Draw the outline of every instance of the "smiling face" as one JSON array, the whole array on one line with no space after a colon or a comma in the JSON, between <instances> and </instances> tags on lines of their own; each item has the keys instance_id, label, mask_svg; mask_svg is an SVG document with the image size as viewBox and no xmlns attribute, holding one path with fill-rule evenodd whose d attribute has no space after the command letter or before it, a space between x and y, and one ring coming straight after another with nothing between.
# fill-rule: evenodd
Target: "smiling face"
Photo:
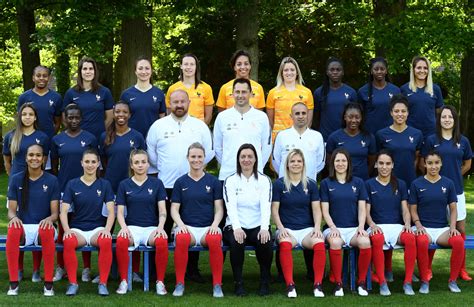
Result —
<instances>
[{"instance_id":1,"label":"smiling face","mask_svg":"<svg viewBox=\"0 0 474 307\"><path fill-rule=\"evenodd\" d=\"M392 117L394 123L398 125L402 125L406 123L408 115L408 109L406 105L402 103L396 103L393 107L390 113Z\"/></svg>"},{"instance_id":2,"label":"smiling face","mask_svg":"<svg viewBox=\"0 0 474 307\"><path fill-rule=\"evenodd\" d=\"M253 150L249 149L243 149L240 153L239 157L239 161L241 168L243 172L253 171L254 166L256 162L256 158L254 153Z\"/></svg>"},{"instance_id":3,"label":"smiling face","mask_svg":"<svg viewBox=\"0 0 474 307\"><path fill-rule=\"evenodd\" d=\"M342 153L337 153L334 160L334 167L336 174L345 175L347 174L348 164L347 156Z\"/></svg>"},{"instance_id":4,"label":"smiling face","mask_svg":"<svg viewBox=\"0 0 474 307\"><path fill-rule=\"evenodd\" d=\"M384 63L379 61L373 64L371 69L371 73L375 81L384 81L387 74L387 69Z\"/></svg>"},{"instance_id":5,"label":"smiling face","mask_svg":"<svg viewBox=\"0 0 474 307\"><path fill-rule=\"evenodd\" d=\"M433 155L428 155L425 159L425 165L427 172L428 175L432 177L436 177L438 176L442 166L442 162L440 157L436 154L431 154Z\"/></svg>"},{"instance_id":6,"label":"smiling face","mask_svg":"<svg viewBox=\"0 0 474 307\"><path fill-rule=\"evenodd\" d=\"M428 74L428 63L423 60L418 60L415 64L413 68L415 79L419 81L426 81Z\"/></svg>"},{"instance_id":7,"label":"smiling face","mask_svg":"<svg viewBox=\"0 0 474 307\"><path fill-rule=\"evenodd\" d=\"M175 115L176 117L180 118L186 115L188 111L189 105L189 99L186 93L186 92L178 90L178 91L173 92L170 96L170 107L171 113Z\"/></svg>"},{"instance_id":8,"label":"smiling face","mask_svg":"<svg viewBox=\"0 0 474 307\"><path fill-rule=\"evenodd\" d=\"M36 170L41 169L43 161L43 148L39 145L33 145L28 148L26 156L26 162L28 166L31 170Z\"/></svg>"},{"instance_id":9,"label":"smiling face","mask_svg":"<svg viewBox=\"0 0 474 307\"><path fill-rule=\"evenodd\" d=\"M346 126L347 129L355 132L360 130L360 126L362 119L362 115L358 109L352 108L348 108L350 109L347 109L344 115L344 119Z\"/></svg>"},{"instance_id":10,"label":"smiling face","mask_svg":"<svg viewBox=\"0 0 474 307\"><path fill-rule=\"evenodd\" d=\"M35 85L35 88L38 89L44 89L47 87L49 80L50 77L49 72L46 68L40 67L39 67L35 69L34 72L32 79Z\"/></svg>"},{"instance_id":11,"label":"smiling face","mask_svg":"<svg viewBox=\"0 0 474 307\"><path fill-rule=\"evenodd\" d=\"M205 155L203 150L199 148L191 148L189 151L187 158L191 169L194 170L202 170L204 166L204 163Z\"/></svg>"},{"instance_id":12,"label":"smiling face","mask_svg":"<svg viewBox=\"0 0 474 307\"><path fill-rule=\"evenodd\" d=\"M72 131L76 131L80 129L81 118L81 114L79 110L73 109L66 112L68 113L65 116L65 122L68 129Z\"/></svg>"},{"instance_id":13,"label":"smiling face","mask_svg":"<svg viewBox=\"0 0 474 307\"><path fill-rule=\"evenodd\" d=\"M289 157L287 167L287 171L292 175L301 175L303 171L304 163L303 157L299 154L295 153Z\"/></svg>"},{"instance_id":14,"label":"smiling face","mask_svg":"<svg viewBox=\"0 0 474 307\"><path fill-rule=\"evenodd\" d=\"M251 95L251 90L248 85L249 84L243 83L236 83L233 89L233 96L235 101L235 105L239 106L240 107L244 107L249 104L249 102Z\"/></svg>"},{"instance_id":15,"label":"smiling face","mask_svg":"<svg viewBox=\"0 0 474 307\"><path fill-rule=\"evenodd\" d=\"M383 178L387 178L391 176L391 173L393 169L394 165L391 157L385 154L382 154L378 156L376 163L377 171L378 171L378 175Z\"/></svg>"},{"instance_id":16,"label":"smiling face","mask_svg":"<svg viewBox=\"0 0 474 307\"><path fill-rule=\"evenodd\" d=\"M335 61L330 63L329 64L326 72L331 82L332 81L334 83L338 83L342 82L342 78L344 74L344 72L343 67L340 62Z\"/></svg>"},{"instance_id":17,"label":"smiling face","mask_svg":"<svg viewBox=\"0 0 474 307\"><path fill-rule=\"evenodd\" d=\"M86 153L88 154L84 154L81 163L85 175L90 175L88 176L96 175L97 170L99 166L99 159L97 155L92 153Z\"/></svg>"},{"instance_id":18,"label":"smiling face","mask_svg":"<svg viewBox=\"0 0 474 307\"><path fill-rule=\"evenodd\" d=\"M130 167L135 175L146 175L149 167L148 157L146 154L138 153L131 158L131 162Z\"/></svg>"},{"instance_id":19,"label":"smiling face","mask_svg":"<svg viewBox=\"0 0 474 307\"><path fill-rule=\"evenodd\" d=\"M93 63L89 62L84 62L81 69L81 75L84 82L92 82L94 78L95 74Z\"/></svg>"},{"instance_id":20,"label":"smiling face","mask_svg":"<svg viewBox=\"0 0 474 307\"><path fill-rule=\"evenodd\" d=\"M243 78L248 79L250 74L251 66L250 61L248 57L244 55L241 55L236 59L234 67L235 74L236 78Z\"/></svg>"},{"instance_id":21,"label":"smiling face","mask_svg":"<svg viewBox=\"0 0 474 307\"><path fill-rule=\"evenodd\" d=\"M451 110L447 109L443 109L440 115L440 120L441 128L445 130L450 130L454 128L454 118L452 113Z\"/></svg>"},{"instance_id":22,"label":"smiling face","mask_svg":"<svg viewBox=\"0 0 474 307\"><path fill-rule=\"evenodd\" d=\"M182 76L187 77L194 77L196 72L196 61L193 57L187 56L182 59L181 67L180 65L180 67L182 72Z\"/></svg>"},{"instance_id":23,"label":"smiling face","mask_svg":"<svg viewBox=\"0 0 474 307\"><path fill-rule=\"evenodd\" d=\"M291 83L295 82L297 78L297 73L296 66L292 63L285 63L282 72L282 77L284 81L284 82Z\"/></svg>"},{"instance_id":24,"label":"smiling face","mask_svg":"<svg viewBox=\"0 0 474 307\"><path fill-rule=\"evenodd\" d=\"M114 116L115 124L118 126L124 126L128 125L128 121L130 117L130 113L129 106L123 103L119 103L114 106L113 114Z\"/></svg>"},{"instance_id":25,"label":"smiling face","mask_svg":"<svg viewBox=\"0 0 474 307\"><path fill-rule=\"evenodd\" d=\"M33 126L36 120L36 118L35 111L30 107L25 107L21 112L20 117L21 115L21 121L24 128L29 128Z\"/></svg>"},{"instance_id":26,"label":"smiling face","mask_svg":"<svg viewBox=\"0 0 474 307\"><path fill-rule=\"evenodd\" d=\"M149 61L145 59L141 59L143 60L139 60L136 64L136 68L135 73L137 77L137 79L143 82L149 82L152 74L152 70L151 65Z\"/></svg>"}]
</instances>

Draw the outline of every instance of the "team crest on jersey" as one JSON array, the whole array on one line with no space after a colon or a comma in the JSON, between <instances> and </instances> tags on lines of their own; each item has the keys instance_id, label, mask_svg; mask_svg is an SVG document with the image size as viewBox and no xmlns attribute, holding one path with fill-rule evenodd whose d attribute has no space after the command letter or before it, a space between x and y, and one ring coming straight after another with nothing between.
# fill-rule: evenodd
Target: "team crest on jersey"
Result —
<instances>
[{"instance_id":1,"label":"team crest on jersey","mask_svg":"<svg viewBox=\"0 0 474 307\"><path fill-rule=\"evenodd\" d=\"M394 96L392 95L394 94L390 93L388 94L390 99Z\"/></svg>"},{"instance_id":2,"label":"team crest on jersey","mask_svg":"<svg viewBox=\"0 0 474 307\"><path fill-rule=\"evenodd\" d=\"M43 192L47 192L48 188L48 186L44 184L43 184L42 188L43 186Z\"/></svg>"},{"instance_id":3,"label":"team crest on jersey","mask_svg":"<svg viewBox=\"0 0 474 307\"><path fill-rule=\"evenodd\" d=\"M207 193L211 193L211 187L207 185L205 186L206 190Z\"/></svg>"},{"instance_id":4,"label":"team crest on jersey","mask_svg":"<svg viewBox=\"0 0 474 307\"><path fill-rule=\"evenodd\" d=\"M41 143L39 139L35 138L35 140L36 144L40 144Z\"/></svg>"},{"instance_id":5,"label":"team crest on jersey","mask_svg":"<svg viewBox=\"0 0 474 307\"><path fill-rule=\"evenodd\" d=\"M357 191L357 187L353 186L352 187L353 193L356 193Z\"/></svg>"},{"instance_id":6,"label":"team crest on jersey","mask_svg":"<svg viewBox=\"0 0 474 307\"><path fill-rule=\"evenodd\" d=\"M157 101L157 97L156 96L152 96L154 102L156 103Z\"/></svg>"},{"instance_id":7,"label":"team crest on jersey","mask_svg":"<svg viewBox=\"0 0 474 307\"><path fill-rule=\"evenodd\" d=\"M410 136L409 137L410 144L411 143L415 142L414 141L414 137Z\"/></svg>"},{"instance_id":8,"label":"team crest on jersey","mask_svg":"<svg viewBox=\"0 0 474 307\"><path fill-rule=\"evenodd\" d=\"M200 92L196 92L196 94L200 99L201 93Z\"/></svg>"},{"instance_id":9,"label":"team crest on jersey","mask_svg":"<svg viewBox=\"0 0 474 307\"><path fill-rule=\"evenodd\" d=\"M149 195L152 195L153 191L153 189L149 188L148 187L148 191Z\"/></svg>"},{"instance_id":10,"label":"team crest on jersey","mask_svg":"<svg viewBox=\"0 0 474 307\"><path fill-rule=\"evenodd\" d=\"M255 97L256 96L255 92L252 91L252 97Z\"/></svg>"},{"instance_id":11,"label":"team crest on jersey","mask_svg":"<svg viewBox=\"0 0 474 307\"><path fill-rule=\"evenodd\" d=\"M130 146L130 147L134 147L134 141L133 140L129 140Z\"/></svg>"},{"instance_id":12,"label":"team crest on jersey","mask_svg":"<svg viewBox=\"0 0 474 307\"><path fill-rule=\"evenodd\" d=\"M348 93L344 93L346 99L349 99L349 94Z\"/></svg>"},{"instance_id":13,"label":"team crest on jersey","mask_svg":"<svg viewBox=\"0 0 474 307\"><path fill-rule=\"evenodd\" d=\"M298 95L299 99L303 100L304 96L303 98L303 95L299 95L299 97Z\"/></svg>"},{"instance_id":14,"label":"team crest on jersey","mask_svg":"<svg viewBox=\"0 0 474 307\"><path fill-rule=\"evenodd\" d=\"M85 147L86 143L86 142L81 140L80 142L81 146L81 147Z\"/></svg>"},{"instance_id":15,"label":"team crest on jersey","mask_svg":"<svg viewBox=\"0 0 474 307\"><path fill-rule=\"evenodd\" d=\"M456 143L457 149L460 149L461 148L461 144L460 143Z\"/></svg>"},{"instance_id":16,"label":"team crest on jersey","mask_svg":"<svg viewBox=\"0 0 474 307\"><path fill-rule=\"evenodd\" d=\"M397 195L398 195L398 189L396 189L394 194Z\"/></svg>"},{"instance_id":17,"label":"team crest on jersey","mask_svg":"<svg viewBox=\"0 0 474 307\"><path fill-rule=\"evenodd\" d=\"M361 146L364 147L366 146L366 141L365 143L362 139L361 142Z\"/></svg>"},{"instance_id":18,"label":"team crest on jersey","mask_svg":"<svg viewBox=\"0 0 474 307\"><path fill-rule=\"evenodd\" d=\"M50 99L49 101L49 105L50 107L53 106L54 103L55 102Z\"/></svg>"},{"instance_id":19,"label":"team crest on jersey","mask_svg":"<svg viewBox=\"0 0 474 307\"><path fill-rule=\"evenodd\" d=\"M100 101L101 97L101 96L97 94L96 96L96 100L99 101Z\"/></svg>"},{"instance_id":20,"label":"team crest on jersey","mask_svg":"<svg viewBox=\"0 0 474 307\"><path fill-rule=\"evenodd\" d=\"M308 193L308 189L307 188L303 189L303 190L306 196Z\"/></svg>"},{"instance_id":21,"label":"team crest on jersey","mask_svg":"<svg viewBox=\"0 0 474 307\"><path fill-rule=\"evenodd\" d=\"M442 186L441 189L443 194L446 194L447 190L448 189Z\"/></svg>"},{"instance_id":22,"label":"team crest on jersey","mask_svg":"<svg viewBox=\"0 0 474 307\"><path fill-rule=\"evenodd\" d=\"M97 196L100 197L102 193L102 191L98 189L95 191L97 192Z\"/></svg>"},{"instance_id":23,"label":"team crest on jersey","mask_svg":"<svg viewBox=\"0 0 474 307\"><path fill-rule=\"evenodd\" d=\"M236 195L242 194L243 190L242 188L237 188L236 191Z\"/></svg>"}]
</instances>

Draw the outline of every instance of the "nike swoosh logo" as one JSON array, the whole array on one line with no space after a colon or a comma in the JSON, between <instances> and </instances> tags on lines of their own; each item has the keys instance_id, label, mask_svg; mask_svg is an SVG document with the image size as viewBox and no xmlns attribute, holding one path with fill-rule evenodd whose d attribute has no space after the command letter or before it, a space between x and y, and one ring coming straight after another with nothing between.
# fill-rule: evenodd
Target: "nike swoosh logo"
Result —
<instances>
[{"instance_id":1,"label":"nike swoosh logo","mask_svg":"<svg viewBox=\"0 0 474 307\"><path fill-rule=\"evenodd\" d=\"M371 193L372 195L377 193L377 191L371 191Z\"/></svg>"},{"instance_id":2,"label":"nike swoosh logo","mask_svg":"<svg viewBox=\"0 0 474 307\"><path fill-rule=\"evenodd\" d=\"M335 190L335 188L329 188L330 193L331 192Z\"/></svg>"},{"instance_id":3,"label":"nike swoosh logo","mask_svg":"<svg viewBox=\"0 0 474 307\"><path fill-rule=\"evenodd\" d=\"M441 146L439 144L435 144L434 146L435 148Z\"/></svg>"},{"instance_id":4,"label":"nike swoosh logo","mask_svg":"<svg viewBox=\"0 0 474 307\"><path fill-rule=\"evenodd\" d=\"M130 101L132 101L136 99L136 97L132 97L134 98L130 98Z\"/></svg>"},{"instance_id":5,"label":"nike swoosh logo","mask_svg":"<svg viewBox=\"0 0 474 307\"><path fill-rule=\"evenodd\" d=\"M185 191L189 188L182 188L182 191Z\"/></svg>"},{"instance_id":6,"label":"nike swoosh logo","mask_svg":"<svg viewBox=\"0 0 474 307\"><path fill-rule=\"evenodd\" d=\"M387 143L393 140L391 139L386 139L385 142Z\"/></svg>"},{"instance_id":7,"label":"nike swoosh logo","mask_svg":"<svg viewBox=\"0 0 474 307\"><path fill-rule=\"evenodd\" d=\"M408 97L414 94L412 93L408 93L407 96Z\"/></svg>"},{"instance_id":8,"label":"nike swoosh logo","mask_svg":"<svg viewBox=\"0 0 474 307\"><path fill-rule=\"evenodd\" d=\"M65 143L61 143L60 145L59 143L59 147L63 147L61 146L65 145Z\"/></svg>"},{"instance_id":9,"label":"nike swoosh logo","mask_svg":"<svg viewBox=\"0 0 474 307\"><path fill-rule=\"evenodd\" d=\"M423 189L419 189L420 192L424 192L426 189L427 188Z\"/></svg>"},{"instance_id":10,"label":"nike swoosh logo","mask_svg":"<svg viewBox=\"0 0 474 307\"><path fill-rule=\"evenodd\" d=\"M283 191L284 194L288 193L290 191Z\"/></svg>"},{"instance_id":11,"label":"nike swoosh logo","mask_svg":"<svg viewBox=\"0 0 474 307\"><path fill-rule=\"evenodd\" d=\"M339 142L336 144L340 145L344 144L344 142Z\"/></svg>"},{"instance_id":12,"label":"nike swoosh logo","mask_svg":"<svg viewBox=\"0 0 474 307\"><path fill-rule=\"evenodd\" d=\"M76 192L73 194L78 195L82 193L83 192Z\"/></svg>"},{"instance_id":13,"label":"nike swoosh logo","mask_svg":"<svg viewBox=\"0 0 474 307\"><path fill-rule=\"evenodd\" d=\"M78 97L73 97L73 101L77 100L78 99L80 98Z\"/></svg>"},{"instance_id":14,"label":"nike swoosh logo","mask_svg":"<svg viewBox=\"0 0 474 307\"><path fill-rule=\"evenodd\" d=\"M126 195L128 195L132 193L132 191L126 191Z\"/></svg>"}]
</instances>

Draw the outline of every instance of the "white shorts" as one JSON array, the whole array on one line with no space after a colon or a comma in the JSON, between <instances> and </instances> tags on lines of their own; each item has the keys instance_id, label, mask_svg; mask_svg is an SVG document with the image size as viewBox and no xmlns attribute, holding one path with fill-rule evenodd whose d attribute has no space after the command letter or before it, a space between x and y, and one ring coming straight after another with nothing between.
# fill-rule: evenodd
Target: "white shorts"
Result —
<instances>
[{"instance_id":1,"label":"white shorts","mask_svg":"<svg viewBox=\"0 0 474 307\"><path fill-rule=\"evenodd\" d=\"M297 246L303 247L302 242L306 236L314 230L314 228L313 227L309 227L307 228L306 228L298 230L294 230L287 228L286 229L296 241L297 242ZM276 239L277 237L277 242L279 242L278 238L280 233L280 232L278 229L275 234Z\"/></svg>"},{"instance_id":2,"label":"white shorts","mask_svg":"<svg viewBox=\"0 0 474 307\"><path fill-rule=\"evenodd\" d=\"M94 229L89 231L84 231L77 228L71 228L71 230L82 236L85 240L86 242L86 246L91 246L91 238L100 231L105 229L105 227L98 227Z\"/></svg>"},{"instance_id":3,"label":"white shorts","mask_svg":"<svg viewBox=\"0 0 474 307\"><path fill-rule=\"evenodd\" d=\"M399 248L402 246L396 245L404 226L399 224L378 224L377 226L381 228L384 236L385 242L383 249L385 250L397 248ZM369 227L370 228L366 231L370 234L369 235L372 233L372 229Z\"/></svg>"},{"instance_id":4,"label":"white shorts","mask_svg":"<svg viewBox=\"0 0 474 307\"><path fill-rule=\"evenodd\" d=\"M466 202L465 193L463 193L458 195L457 196L457 221L461 221L465 220L467 215L466 206ZM447 215L448 221L450 218L450 210L448 205L447 207Z\"/></svg>"},{"instance_id":5,"label":"white shorts","mask_svg":"<svg viewBox=\"0 0 474 307\"><path fill-rule=\"evenodd\" d=\"M134 247L129 247L129 250L133 250L140 246L140 245L149 246L148 244L149 238L153 231L154 231L158 228L155 226L144 227L136 226L128 226L128 228L132 236Z\"/></svg>"},{"instance_id":6,"label":"white shorts","mask_svg":"<svg viewBox=\"0 0 474 307\"><path fill-rule=\"evenodd\" d=\"M344 246L350 246L350 242L357 232L357 227L339 228L340 227L336 228L339 230L341 237L341 238L344 242ZM323 231L323 235L325 239L329 234L332 231L330 230L332 229L328 228Z\"/></svg>"},{"instance_id":7,"label":"white shorts","mask_svg":"<svg viewBox=\"0 0 474 307\"><path fill-rule=\"evenodd\" d=\"M24 233L25 237L24 236L25 242L21 247L32 245L39 246L39 232L38 234L39 228L39 224L23 224ZM55 228L54 240L56 241L57 237L57 231Z\"/></svg>"},{"instance_id":8,"label":"white shorts","mask_svg":"<svg viewBox=\"0 0 474 307\"><path fill-rule=\"evenodd\" d=\"M187 225L186 226L190 234L194 237L196 242L194 246L189 246L192 247L198 247L202 246L201 242L205 237L209 230L210 226L204 227L195 227ZM172 233L175 239L174 240L174 245L176 245L176 236L175 234L178 228L177 225L172 231ZM219 233L221 232L220 228L219 230L218 228Z\"/></svg>"},{"instance_id":9,"label":"white shorts","mask_svg":"<svg viewBox=\"0 0 474 307\"><path fill-rule=\"evenodd\" d=\"M430 243L436 243L439 238L444 232L449 231L449 227L437 228L429 228L425 227L425 229L431 240ZM415 233L416 229L416 226L413 226L412 229Z\"/></svg>"}]
</instances>

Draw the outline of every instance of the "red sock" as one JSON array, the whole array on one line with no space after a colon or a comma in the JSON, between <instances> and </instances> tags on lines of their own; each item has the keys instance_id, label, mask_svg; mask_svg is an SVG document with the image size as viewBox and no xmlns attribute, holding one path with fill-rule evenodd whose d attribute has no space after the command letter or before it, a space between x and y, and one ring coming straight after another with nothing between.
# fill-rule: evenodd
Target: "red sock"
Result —
<instances>
[{"instance_id":1,"label":"red sock","mask_svg":"<svg viewBox=\"0 0 474 307\"><path fill-rule=\"evenodd\" d=\"M325 246L323 242L321 242L313 245L313 249L314 253L313 258L314 283L315 284L321 284L323 278L326 260L326 253Z\"/></svg>"},{"instance_id":2,"label":"red sock","mask_svg":"<svg viewBox=\"0 0 474 307\"><path fill-rule=\"evenodd\" d=\"M24 261L24 253L25 252L21 251L19 253L18 265L18 269L22 271L23 271Z\"/></svg>"},{"instance_id":3,"label":"red sock","mask_svg":"<svg viewBox=\"0 0 474 307\"><path fill-rule=\"evenodd\" d=\"M136 273L140 272L140 268L141 254L139 251L133 251L132 254L132 272Z\"/></svg>"},{"instance_id":4,"label":"red sock","mask_svg":"<svg viewBox=\"0 0 474 307\"><path fill-rule=\"evenodd\" d=\"M464 240L461 235L457 235L450 238L449 238L448 242L449 244L452 248L450 262L450 277L449 281L456 281L459 275L462 265L464 254Z\"/></svg>"},{"instance_id":5,"label":"red sock","mask_svg":"<svg viewBox=\"0 0 474 307\"><path fill-rule=\"evenodd\" d=\"M44 258L44 282L52 282L54 273L54 260L55 248L54 235L55 231L54 228L44 229L40 228L38 232L40 238L42 249L42 254Z\"/></svg>"},{"instance_id":6,"label":"red sock","mask_svg":"<svg viewBox=\"0 0 474 307\"><path fill-rule=\"evenodd\" d=\"M97 239L98 247L99 247L98 264L100 279L100 284L107 284L112 262L112 238L100 237Z\"/></svg>"},{"instance_id":7,"label":"red sock","mask_svg":"<svg viewBox=\"0 0 474 307\"><path fill-rule=\"evenodd\" d=\"M156 269L157 281L164 281L167 266L168 262L168 240L162 237L159 237L155 239L155 246L156 250L155 257L155 263Z\"/></svg>"},{"instance_id":8,"label":"red sock","mask_svg":"<svg viewBox=\"0 0 474 307\"><path fill-rule=\"evenodd\" d=\"M83 264L83 268L91 268L91 252L87 251L83 251L82 254Z\"/></svg>"},{"instance_id":9,"label":"red sock","mask_svg":"<svg viewBox=\"0 0 474 307\"><path fill-rule=\"evenodd\" d=\"M412 278L414 270L416 259L417 254L416 239L414 233L402 232L400 239L401 242L404 246L404 254L405 272L405 276L404 283L412 283Z\"/></svg>"},{"instance_id":10,"label":"red sock","mask_svg":"<svg viewBox=\"0 0 474 307\"><path fill-rule=\"evenodd\" d=\"M63 243L63 239L64 231L62 226L60 222L58 225L58 235L57 242L58 244L62 244ZM56 254L57 262L57 266L61 268L64 268L63 252L59 252L59 250Z\"/></svg>"},{"instance_id":11,"label":"red sock","mask_svg":"<svg viewBox=\"0 0 474 307\"><path fill-rule=\"evenodd\" d=\"M223 259L223 254L221 245L222 241L222 234L206 234L205 240L208 246L209 250L209 260L211 268L212 275L213 281L213 285L222 285Z\"/></svg>"},{"instance_id":12,"label":"red sock","mask_svg":"<svg viewBox=\"0 0 474 307\"><path fill-rule=\"evenodd\" d=\"M466 250L464 247L463 252L463 256L461 270L467 271L466 270L465 262L466 254ZM465 233L461 233L461 237L462 237L465 242L466 240L466 235Z\"/></svg>"},{"instance_id":13,"label":"red sock","mask_svg":"<svg viewBox=\"0 0 474 307\"><path fill-rule=\"evenodd\" d=\"M77 284L77 273L78 263L76 254L76 250L78 243L76 236L73 235L63 241L64 250L63 250L65 266L67 272L69 283Z\"/></svg>"},{"instance_id":14,"label":"red sock","mask_svg":"<svg viewBox=\"0 0 474 307\"><path fill-rule=\"evenodd\" d=\"M430 281L429 280L429 257L428 253L429 243L429 239L427 235L425 234L421 234L423 235L417 235L416 238L417 252L417 256L418 268L420 273L420 277L421 281L426 282Z\"/></svg>"},{"instance_id":15,"label":"red sock","mask_svg":"<svg viewBox=\"0 0 474 307\"><path fill-rule=\"evenodd\" d=\"M17 228L12 226L8 228L6 246L6 253L9 276L10 282L18 282L19 258L20 253L19 248L21 238L23 234L23 228Z\"/></svg>"},{"instance_id":16,"label":"red sock","mask_svg":"<svg viewBox=\"0 0 474 307\"><path fill-rule=\"evenodd\" d=\"M366 278L369 267L371 262L372 249L373 248L369 247L364 249L360 248L359 247L358 268L358 282L361 283L366 281Z\"/></svg>"},{"instance_id":17,"label":"red sock","mask_svg":"<svg viewBox=\"0 0 474 307\"><path fill-rule=\"evenodd\" d=\"M176 235L175 240L176 241L174 257L175 268L176 280L176 284L180 283L184 284L184 278L186 270L188 259L188 249L191 241L191 237L189 233L180 233Z\"/></svg>"},{"instance_id":18,"label":"red sock","mask_svg":"<svg viewBox=\"0 0 474 307\"><path fill-rule=\"evenodd\" d=\"M33 266L33 271L39 271L41 266L42 254L42 252L40 251L34 251L32 252Z\"/></svg>"},{"instance_id":19,"label":"red sock","mask_svg":"<svg viewBox=\"0 0 474 307\"><path fill-rule=\"evenodd\" d=\"M432 265L434 257L436 251L435 249L431 249L430 251L430 248L428 252L429 258L429 271L432 271Z\"/></svg>"},{"instance_id":20,"label":"red sock","mask_svg":"<svg viewBox=\"0 0 474 307\"><path fill-rule=\"evenodd\" d=\"M384 253L383 248L385 241L384 235L380 233L378 233L373 235L370 238L372 245L372 259L376 272L376 274L378 278L380 284L386 283L385 276Z\"/></svg>"},{"instance_id":21,"label":"red sock","mask_svg":"<svg viewBox=\"0 0 474 307\"><path fill-rule=\"evenodd\" d=\"M330 249L329 252L331 269L333 273L334 279L336 283L341 283L342 281L342 263L341 259L342 251L341 249L334 250L336 249Z\"/></svg>"},{"instance_id":22,"label":"red sock","mask_svg":"<svg viewBox=\"0 0 474 307\"><path fill-rule=\"evenodd\" d=\"M391 249L387 250L384 250L384 257L385 271L387 272L391 272L393 271L392 266L392 262L393 250Z\"/></svg>"},{"instance_id":23,"label":"red sock","mask_svg":"<svg viewBox=\"0 0 474 307\"><path fill-rule=\"evenodd\" d=\"M280 261L283 274L286 284L287 285L294 284L293 275L293 265L292 250L292 246L291 242L280 242L279 245L280 257Z\"/></svg>"},{"instance_id":24,"label":"red sock","mask_svg":"<svg viewBox=\"0 0 474 307\"><path fill-rule=\"evenodd\" d=\"M128 250L129 244L129 239L121 236L117 236L116 247L116 252L117 264L120 277L120 280L128 280L128 276L129 254Z\"/></svg>"}]
</instances>

